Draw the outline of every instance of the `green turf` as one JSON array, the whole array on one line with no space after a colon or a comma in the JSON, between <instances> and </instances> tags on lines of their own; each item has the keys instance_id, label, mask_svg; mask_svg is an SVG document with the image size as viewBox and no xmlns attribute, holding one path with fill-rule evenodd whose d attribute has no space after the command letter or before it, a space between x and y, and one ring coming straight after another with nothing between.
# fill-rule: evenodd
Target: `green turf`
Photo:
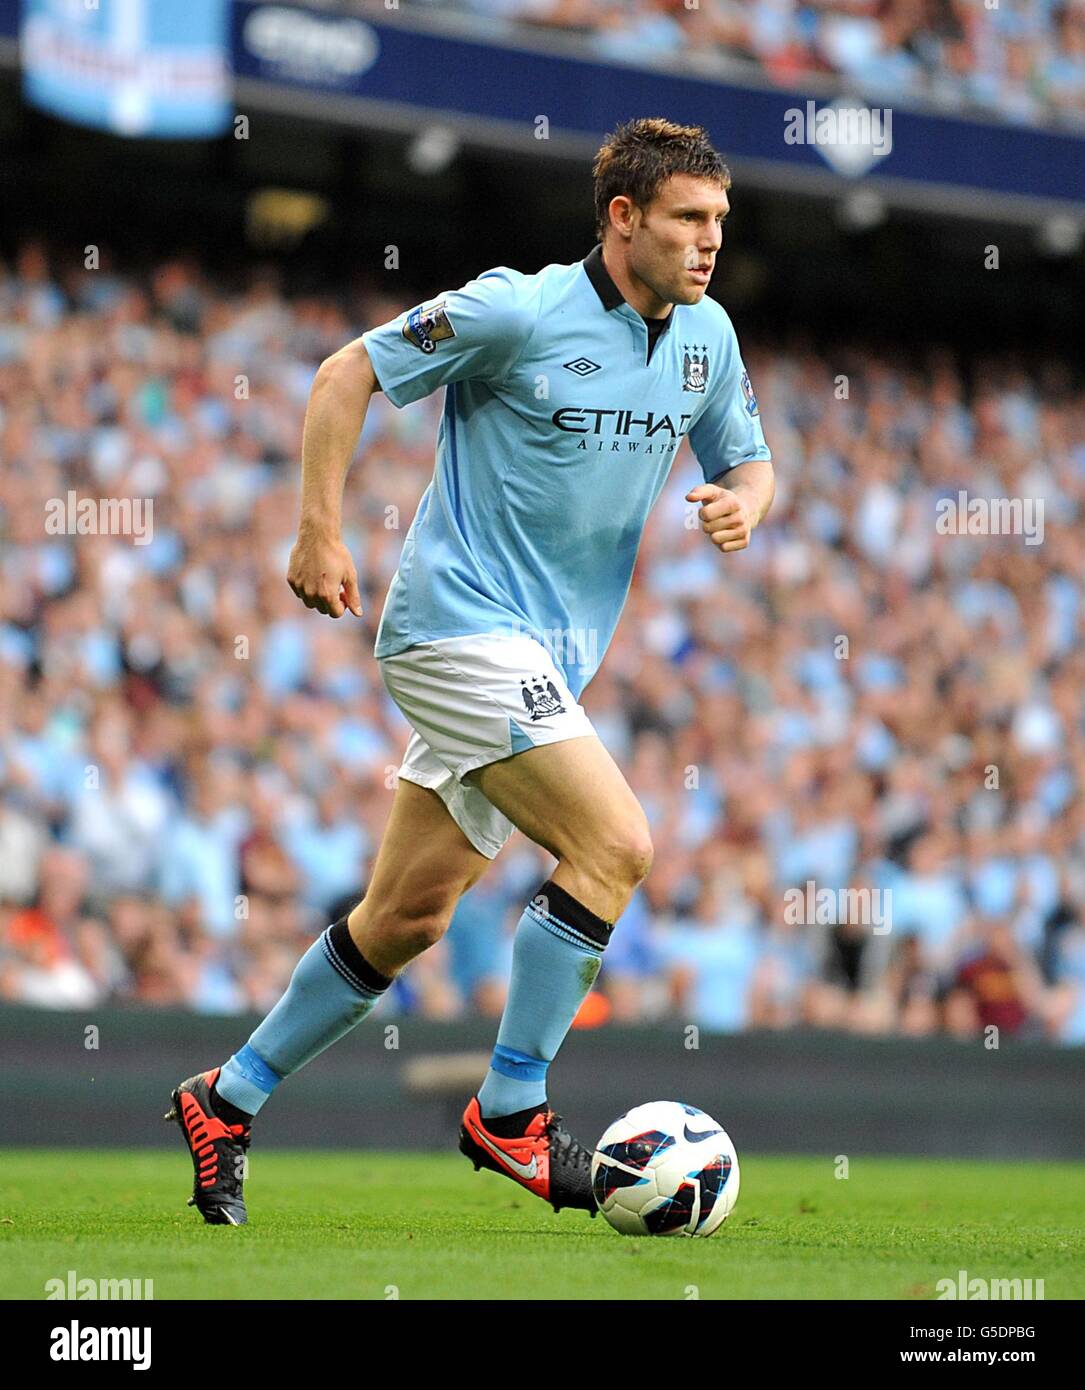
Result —
<instances>
[{"instance_id":1,"label":"green turf","mask_svg":"<svg viewBox=\"0 0 1085 1390\"><path fill-rule=\"evenodd\" d=\"M635 1298L819 1298L918 1299L935 1297L937 1281L964 1269L972 1277L1043 1279L1046 1299L1085 1298L1085 1164L987 1163L852 1157L848 1180L837 1180L831 1157L745 1157L739 1205L720 1231L710 1239L621 1237L598 1218L570 1210L558 1214L496 1174L476 1173L458 1154L255 1153L247 1189L251 1223L245 1228L209 1228L185 1203L192 1177L184 1152L0 1150L0 1297L43 1299L47 1278L153 1278L155 1298Z\"/></svg>"}]
</instances>

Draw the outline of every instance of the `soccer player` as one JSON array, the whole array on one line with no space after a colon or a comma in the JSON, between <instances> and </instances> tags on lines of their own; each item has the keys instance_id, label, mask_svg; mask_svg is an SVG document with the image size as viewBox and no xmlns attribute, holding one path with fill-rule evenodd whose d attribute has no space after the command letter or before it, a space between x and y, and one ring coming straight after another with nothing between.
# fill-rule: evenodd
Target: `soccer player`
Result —
<instances>
[{"instance_id":1,"label":"soccer player","mask_svg":"<svg viewBox=\"0 0 1085 1390\"><path fill-rule=\"evenodd\" d=\"M410 960L441 939L460 896L477 881L517 827L558 861L517 925L508 995L489 1069L461 1118L460 1149L474 1164L503 1174L554 1206L591 1210L590 1156L548 1104L547 1072L598 972L613 927L649 869L653 851L645 814L578 701L608 647L627 595L642 529L686 435L706 480L686 493L710 542L723 554L743 549L773 500L773 474L753 392L729 317L706 293L721 245L731 176L703 129L643 118L618 128L601 147L593 167L598 243L582 262L549 265L534 275L499 266L363 334L320 365L304 425L301 514L287 580L304 605L333 618L362 613L355 567L341 537L342 489L372 394L381 389L397 408L445 386L434 477L421 500L383 609L375 649L386 687L412 727L387 824L364 898L306 951L281 999L234 1057L176 1087L173 1107L196 1168L193 1203L210 1224L243 1223L242 1171L253 1118L279 1084L361 1022Z\"/></svg>"}]
</instances>

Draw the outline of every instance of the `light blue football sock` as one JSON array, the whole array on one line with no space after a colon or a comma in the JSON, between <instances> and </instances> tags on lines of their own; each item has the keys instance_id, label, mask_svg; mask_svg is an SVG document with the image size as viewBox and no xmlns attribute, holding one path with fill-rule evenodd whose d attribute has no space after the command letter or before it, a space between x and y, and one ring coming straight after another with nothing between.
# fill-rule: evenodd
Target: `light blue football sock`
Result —
<instances>
[{"instance_id":1,"label":"light blue football sock","mask_svg":"<svg viewBox=\"0 0 1085 1390\"><path fill-rule=\"evenodd\" d=\"M281 1080L298 1070L356 1026L378 1002L391 981L373 968L357 949L343 918L320 936L299 960L284 994L242 1048L223 1065L214 1087L216 1094L243 1111L255 1116Z\"/></svg>"},{"instance_id":2,"label":"light blue football sock","mask_svg":"<svg viewBox=\"0 0 1085 1390\"><path fill-rule=\"evenodd\" d=\"M489 1069L477 1095L484 1119L542 1106L547 1100L547 1070L568 1032L580 1005L594 983L613 924L596 916L552 880L546 881L525 910L516 929L509 991Z\"/></svg>"}]
</instances>

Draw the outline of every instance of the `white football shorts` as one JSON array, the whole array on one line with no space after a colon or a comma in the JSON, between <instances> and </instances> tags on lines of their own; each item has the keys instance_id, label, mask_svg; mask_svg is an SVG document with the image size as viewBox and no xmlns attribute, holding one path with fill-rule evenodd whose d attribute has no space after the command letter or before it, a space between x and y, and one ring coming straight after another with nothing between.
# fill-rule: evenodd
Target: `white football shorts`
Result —
<instances>
[{"instance_id":1,"label":"white football shorts","mask_svg":"<svg viewBox=\"0 0 1085 1390\"><path fill-rule=\"evenodd\" d=\"M478 789L461 781L468 772L527 749L596 733L585 710L578 704L548 650L530 635L478 634L423 642L379 662L385 686L413 730L398 776L438 793L458 825L479 852L493 859L513 833L514 825Z\"/></svg>"}]
</instances>

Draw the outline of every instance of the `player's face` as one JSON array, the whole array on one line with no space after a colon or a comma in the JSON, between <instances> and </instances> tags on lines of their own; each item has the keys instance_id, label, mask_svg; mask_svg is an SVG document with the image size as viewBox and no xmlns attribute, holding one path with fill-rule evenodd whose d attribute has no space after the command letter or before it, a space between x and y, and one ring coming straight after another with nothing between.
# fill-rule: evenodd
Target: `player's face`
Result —
<instances>
[{"instance_id":1,"label":"player's face","mask_svg":"<svg viewBox=\"0 0 1085 1390\"><path fill-rule=\"evenodd\" d=\"M629 262L631 271L663 300L670 303L695 304L704 297L722 242L723 222L730 210L727 192L716 183L686 175L674 175L663 184L656 197L645 210L635 210L633 233L629 250Z\"/></svg>"}]
</instances>

